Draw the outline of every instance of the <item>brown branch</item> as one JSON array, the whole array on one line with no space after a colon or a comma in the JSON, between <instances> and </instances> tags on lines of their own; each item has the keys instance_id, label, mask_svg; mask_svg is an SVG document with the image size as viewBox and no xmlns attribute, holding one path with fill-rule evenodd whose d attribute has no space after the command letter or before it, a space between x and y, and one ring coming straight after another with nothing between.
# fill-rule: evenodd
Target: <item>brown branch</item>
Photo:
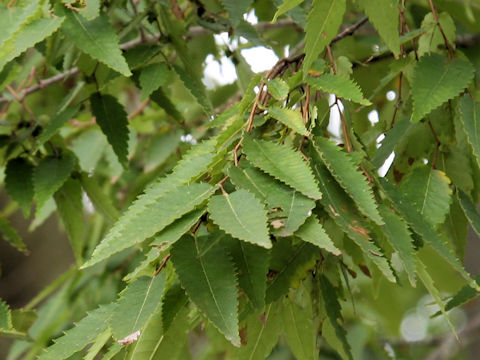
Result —
<instances>
[{"instance_id":1,"label":"brown branch","mask_svg":"<svg viewBox=\"0 0 480 360\"><path fill-rule=\"evenodd\" d=\"M442 26L439 20L437 11L433 2L433 0L429 0L429 4L433 14L434 18L442 36L444 40L446 46L448 50L449 56L452 60L454 56L454 51L452 46L447 38Z\"/></svg>"}]
</instances>

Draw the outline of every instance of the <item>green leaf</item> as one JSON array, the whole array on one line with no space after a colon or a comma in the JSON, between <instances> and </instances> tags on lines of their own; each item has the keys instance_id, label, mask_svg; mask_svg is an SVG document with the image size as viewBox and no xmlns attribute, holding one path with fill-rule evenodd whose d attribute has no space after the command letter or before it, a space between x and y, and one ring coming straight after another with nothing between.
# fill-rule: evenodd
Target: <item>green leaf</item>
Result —
<instances>
[{"instance_id":1,"label":"green leaf","mask_svg":"<svg viewBox=\"0 0 480 360\"><path fill-rule=\"evenodd\" d=\"M261 171L251 166L246 160L242 160L238 167L230 166L228 173L232 182L236 185L247 190L252 193L267 204L269 221L272 225L271 233L277 236L290 236L303 224L309 213L315 206L315 202L293 189Z\"/></svg>"},{"instance_id":2,"label":"green leaf","mask_svg":"<svg viewBox=\"0 0 480 360\"><path fill-rule=\"evenodd\" d=\"M83 190L87 193L88 197L92 202L96 210L101 212L105 216L112 222L118 219L119 215L119 211L115 207L112 202L110 197L106 194L103 191L94 179L84 172L82 172L80 176L80 180Z\"/></svg>"},{"instance_id":3,"label":"green leaf","mask_svg":"<svg viewBox=\"0 0 480 360\"><path fill-rule=\"evenodd\" d=\"M425 166L414 168L401 183L400 188L404 195L411 205L415 207L418 212L434 227L443 222L450 206L452 190L449 185L450 181L442 171Z\"/></svg>"},{"instance_id":4,"label":"green leaf","mask_svg":"<svg viewBox=\"0 0 480 360\"><path fill-rule=\"evenodd\" d=\"M289 87L287 83L283 80L280 78L275 78L273 79L268 81L267 83L268 91L275 99L280 100L284 100L287 98L289 91Z\"/></svg>"},{"instance_id":5,"label":"green leaf","mask_svg":"<svg viewBox=\"0 0 480 360\"><path fill-rule=\"evenodd\" d=\"M274 23L277 21L278 17L282 15L296 7L301 4L305 0L284 0L283 2L278 8L271 22Z\"/></svg>"},{"instance_id":6,"label":"green leaf","mask_svg":"<svg viewBox=\"0 0 480 360\"><path fill-rule=\"evenodd\" d=\"M271 242L269 238L268 229L266 224L267 220L267 213L264 207L256 197L248 191L242 189L229 194L225 193L222 195L213 196L209 201L208 210L213 221L224 231L241 240L267 248L271 248Z\"/></svg>"},{"instance_id":7,"label":"green leaf","mask_svg":"<svg viewBox=\"0 0 480 360\"><path fill-rule=\"evenodd\" d=\"M241 346L238 352L238 360L264 360L268 357L277 343L283 327L282 324L282 319L280 315L281 306L281 301L271 303L266 306L265 311L262 315L252 314L247 318L246 325L246 344Z\"/></svg>"},{"instance_id":8,"label":"green leaf","mask_svg":"<svg viewBox=\"0 0 480 360\"><path fill-rule=\"evenodd\" d=\"M471 225L473 230L480 236L480 216L477 211L477 208L463 191L458 190L458 198L460 202L461 207Z\"/></svg>"},{"instance_id":9,"label":"green leaf","mask_svg":"<svg viewBox=\"0 0 480 360\"><path fill-rule=\"evenodd\" d=\"M433 52L437 52L439 47L445 47L445 41L443 36L439 29L441 25L443 33L452 46L455 42L455 23L451 16L447 12L442 12L435 15L431 13L426 14L421 24L421 29L424 31L418 40L418 47L417 51L420 57L427 53Z\"/></svg>"},{"instance_id":10,"label":"green leaf","mask_svg":"<svg viewBox=\"0 0 480 360\"><path fill-rule=\"evenodd\" d=\"M395 188L392 184L381 178L380 183L387 196L391 199L393 207L397 209L400 214L416 233L420 235L424 241L434 248L440 256L442 256L447 262L451 264L456 271L473 287L480 290L480 288L463 267L463 266L459 259L454 255L444 239L440 237L434 229L424 217L419 213L415 207L410 205L409 201L405 197L399 189Z\"/></svg>"},{"instance_id":11,"label":"green leaf","mask_svg":"<svg viewBox=\"0 0 480 360\"><path fill-rule=\"evenodd\" d=\"M8 330L13 328L10 309L9 308L8 304L4 301L0 299L0 329L3 329Z\"/></svg>"},{"instance_id":12,"label":"green leaf","mask_svg":"<svg viewBox=\"0 0 480 360\"><path fill-rule=\"evenodd\" d=\"M183 286L191 299L206 315L209 319L229 341L236 346L240 346L240 339L238 331L238 318L237 309L238 305L235 270L222 245L218 243L211 243L208 236L195 238L186 235L174 244L171 251L173 264Z\"/></svg>"},{"instance_id":13,"label":"green leaf","mask_svg":"<svg viewBox=\"0 0 480 360\"><path fill-rule=\"evenodd\" d=\"M163 298L162 305L162 322L164 331L166 331L172 324L175 318L180 311L189 303L189 299L185 291L181 286L180 282L176 280L166 291Z\"/></svg>"},{"instance_id":14,"label":"green leaf","mask_svg":"<svg viewBox=\"0 0 480 360\"><path fill-rule=\"evenodd\" d=\"M75 106L67 107L62 111L54 115L37 138L36 143L35 149L37 149L53 137L59 130L63 126L77 114L80 108L80 104Z\"/></svg>"},{"instance_id":15,"label":"green leaf","mask_svg":"<svg viewBox=\"0 0 480 360\"><path fill-rule=\"evenodd\" d=\"M75 325L75 327L67 331L63 336L56 340L54 344L47 348L46 352L42 353L38 358L40 360L51 360L66 359L75 353L81 350L89 344L94 342L96 338L106 330L108 326L108 320L112 314L115 308L115 304L110 304L105 306L101 306L97 309L93 311Z\"/></svg>"},{"instance_id":16,"label":"green leaf","mask_svg":"<svg viewBox=\"0 0 480 360\"><path fill-rule=\"evenodd\" d=\"M271 255L270 268L276 276L267 283L266 302L269 303L278 299L287 293L290 287L294 285L294 282L304 277L307 271L311 269L316 260L319 255L319 250L313 245L306 242L302 242L298 245L294 245L291 238L279 238L273 247Z\"/></svg>"},{"instance_id":17,"label":"green leaf","mask_svg":"<svg viewBox=\"0 0 480 360\"><path fill-rule=\"evenodd\" d=\"M257 140L246 137L243 142L243 148L249 161L262 170L307 196L313 199L318 199L322 196L319 190L310 168L307 165L300 154L288 146L262 140Z\"/></svg>"},{"instance_id":18,"label":"green leaf","mask_svg":"<svg viewBox=\"0 0 480 360\"><path fill-rule=\"evenodd\" d=\"M173 65L174 70L178 75L185 86L191 93L196 99L198 103L202 108L207 115L210 115L212 112L212 106L210 101L206 93L205 86L197 79L192 77L190 73L179 66Z\"/></svg>"},{"instance_id":19,"label":"green leaf","mask_svg":"<svg viewBox=\"0 0 480 360\"><path fill-rule=\"evenodd\" d=\"M467 94L462 97L460 107L461 117L464 127L464 128L468 141L472 147L473 153L475 157L477 163L480 167L480 108L479 104L475 101Z\"/></svg>"},{"instance_id":20,"label":"green leaf","mask_svg":"<svg viewBox=\"0 0 480 360\"><path fill-rule=\"evenodd\" d=\"M116 98L110 95L102 95L99 93L95 93L91 95L90 100L92 108L92 114L96 117L96 121L107 138L114 151L117 156L120 163L125 167L127 167L128 161L128 139L129 135L127 115L122 105L118 102Z\"/></svg>"},{"instance_id":21,"label":"green leaf","mask_svg":"<svg viewBox=\"0 0 480 360\"><path fill-rule=\"evenodd\" d=\"M456 308L476 298L480 295L480 292L479 292L470 286L466 285L460 289L446 304L444 311L448 311L454 308ZM480 285L480 275L475 277L475 281ZM440 311L434 315L438 315L441 313Z\"/></svg>"},{"instance_id":22,"label":"green leaf","mask_svg":"<svg viewBox=\"0 0 480 360\"><path fill-rule=\"evenodd\" d=\"M360 248L363 252L379 269L388 280L395 283L396 279L389 264L379 248L372 241L369 230L360 216L356 215L357 211L347 196L340 188L324 166L317 162L313 167L324 196L320 201L326 211L334 221Z\"/></svg>"},{"instance_id":23,"label":"green leaf","mask_svg":"<svg viewBox=\"0 0 480 360\"><path fill-rule=\"evenodd\" d=\"M198 205L208 198L212 194L213 190L212 186L204 183L195 183L187 186L182 186L163 195L165 196L154 197L154 202L149 203L147 207L140 208L138 211L132 214L129 209L125 215L121 217L100 243L95 249L90 260L83 265L83 269L108 258L112 255L122 250L132 246L156 234L174 221L192 210Z\"/></svg>"},{"instance_id":24,"label":"green leaf","mask_svg":"<svg viewBox=\"0 0 480 360\"><path fill-rule=\"evenodd\" d=\"M221 0L226 11L228 12L230 21L235 28L239 24L242 19L243 21L243 16L248 10L253 0Z\"/></svg>"},{"instance_id":25,"label":"green leaf","mask_svg":"<svg viewBox=\"0 0 480 360\"><path fill-rule=\"evenodd\" d=\"M438 54L434 53L423 57L416 65L413 74L413 79L411 92L413 101L413 111L411 119L412 122L418 122L432 111L447 101L455 97L469 85L474 75L474 69L471 63L467 60L459 58L450 59Z\"/></svg>"},{"instance_id":26,"label":"green leaf","mask_svg":"<svg viewBox=\"0 0 480 360\"><path fill-rule=\"evenodd\" d=\"M337 291L330 282L326 276L320 275L319 279L319 283L321 292L324 302L325 311L327 315L329 321L335 330L335 334L340 341L342 345L344 353L348 356L349 359L353 360L351 349L346 337L347 333L345 329L341 325L338 320L342 320L341 309L338 299Z\"/></svg>"},{"instance_id":27,"label":"green leaf","mask_svg":"<svg viewBox=\"0 0 480 360\"><path fill-rule=\"evenodd\" d=\"M399 257L408 276L410 283L414 288L416 284L415 266L416 268L415 252L411 235L408 227L400 217L393 212L385 205L380 206L380 210L384 223L382 229L386 235L390 244L398 254Z\"/></svg>"},{"instance_id":28,"label":"green leaf","mask_svg":"<svg viewBox=\"0 0 480 360\"><path fill-rule=\"evenodd\" d=\"M360 5L364 10L370 21L374 26L382 39L393 53L397 57L400 53L399 22L399 5L398 0L361 0Z\"/></svg>"},{"instance_id":29,"label":"green leaf","mask_svg":"<svg viewBox=\"0 0 480 360\"><path fill-rule=\"evenodd\" d=\"M98 17L92 20L86 20L82 15L77 12L72 10L68 10L62 6L57 6L56 11L61 16L65 16L65 20L61 28L66 37L74 43L80 50L114 70L127 77L131 75L131 73L119 47L119 43L118 38L106 15L102 14Z\"/></svg>"},{"instance_id":30,"label":"green leaf","mask_svg":"<svg viewBox=\"0 0 480 360\"><path fill-rule=\"evenodd\" d=\"M2 44L0 50L0 72L6 64L20 55L28 49L34 46L48 37L58 30L64 19L62 18L42 18L33 21L27 24L12 37Z\"/></svg>"},{"instance_id":31,"label":"green leaf","mask_svg":"<svg viewBox=\"0 0 480 360\"><path fill-rule=\"evenodd\" d=\"M371 105L371 102L365 99L359 87L354 81L349 78L344 76L326 73L318 77L308 77L306 80L311 87L316 90L320 90L327 93L333 93L338 97L343 99L352 101L366 106Z\"/></svg>"},{"instance_id":32,"label":"green leaf","mask_svg":"<svg viewBox=\"0 0 480 360\"><path fill-rule=\"evenodd\" d=\"M165 84L169 80L170 72L168 66L164 63L154 63L143 68L140 73L139 79L139 83L142 90L142 100L147 98L156 90L161 86Z\"/></svg>"},{"instance_id":33,"label":"green leaf","mask_svg":"<svg viewBox=\"0 0 480 360\"><path fill-rule=\"evenodd\" d=\"M94 360L111 337L111 329L107 328L103 333L98 336L93 344L89 348L87 353L84 358L84 360Z\"/></svg>"},{"instance_id":34,"label":"green leaf","mask_svg":"<svg viewBox=\"0 0 480 360\"><path fill-rule=\"evenodd\" d=\"M268 115L278 120L291 129L301 135L306 136L307 134L307 130L304 126L302 116L299 111L287 108L283 108L278 106L273 106L268 109Z\"/></svg>"},{"instance_id":35,"label":"green leaf","mask_svg":"<svg viewBox=\"0 0 480 360\"><path fill-rule=\"evenodd\" d=\"M207 210L203 208L200 208L191 212L176 220L171 224L166 227L156 236L154 241L149 245L154 246L168 246L172 244L179 239L196 224L201 217Z\"/></svg>"},{"instance_id":36,"label":"green leaf","mask_svg":"<svg viewBox=\"0 0 480 360\"><path fill-rule=\"evenodd\" d=\"M252 245L229 237L221 240L225 243L228 252L233 260L238 273L238 278L239 286L250 301L254 309L263 310L265 303L266 279L268 271L269 257L269 251L258 246Z\"/></svg>"},{"instance_id":37,"label":"green leaf","mask_svg":"<svg viewBox=\"0 0 480 360\"><path fill-rule=\"evenodd\" d=\"M15 228L7 221L4 217L0 216L0 231L4 240L5 240L18 250L26 254L30 253L29 252L25 244Z\"/></svg>"},{"instance_id":38,"label":"green leaf","mask_svg":"<svg viewBox=\"0 0 480 360\"><path fill-rule=\"evenodd\" d=\"M378 211L376 203L373 196L372 191L365 177L359 170L351 155L343 151L331 141L322 137L315 138L313 149L318 155L337 181L355 202L361 212L377 223L381 225L383 222Z\"/></svg>"},{"instance_id":39,"label":"green leaf","mask_svg":"<svg viewBox=\"0 0 480 360\"><path fill-rule=\"evenodd\" d=\"M316 217L312 214L306 221L294 234L303 240L313 244L337 256L341 254L341 252L333 243Z\"/></svg>"},{"instance_id":40,"label":"green leaf","mask_svg":"<svg viewBox=\"0 0 480 360\"><path fill-rule=\"evenodd\" d=\"M68 235L75 258L78 264L83 263L83 250L86 240L86 235L83 210L82 195L82 191L79 181L72 179L68 179L54 195L55 200L58 212Z\"/></svg>"},{"instance_id":41,"label":"green leaf","mask_svg":"<svg viewBox=\"0 0 480 360\"><path fill-rule=\"evenodd\" d=\"M112 316L109 322L113 335L116 340L120 340L137 331L143 332L143 328L154 311L160 305L164 290L165 284L165 274L161 273L153 277L141 277L133 282L123 291Z\"/></svg>"},{"instance_id":42,"label":"green leaf","mask_svg":"<svg viewBox=\"0 0 480 360\"><path fill-rule=\"evenodd\" d=\"M9 161L7 164L5 172L5 187L7 192L20 206L26 218L30 216L30 210L34 195L34 190L32 181L33 165L27 160L23 158L16 158Z\"/></svg>"},{"instance_id":43,"label":"green leaf","mask_svg":"<svg viewBox=\"0 0 480 360\"><path fill-rule=\"evenodd\" d=\"M336 34L342 22L344 13L346 8L346 4L345 0L314 0L312 8L309 13L305 30L306 33L305 58L303 62L304 72L305 76L306 76L313 62L318 58L320 54L333 38Z\"/></svg>"},{"instance_id":44,"label":"green leaf","mask_svg":"<svg viewBox=\"0 0 480 360\"><path fill-rule=\"evenodd\" d=\"M43 206L63 184L68 178L75 165L74 157L68 154L65 154L61 157L57 157L51 156L45 157L33 171L33 184L37 200L37 216L39 211Z\"/></svg>"},{"instance_id":45,"label":"green leaf","mask_svg":"<svg viewBox=\"0 0 480 360\"><path fill-rule=\"evenodd\" d=\"M164 109L166 113L172 117L176 122L181 122L185 121L183 116L172 102L167 96L161 88L159 88L150 95L150 99L163 109Z\"/></svg>"}]
</instances>

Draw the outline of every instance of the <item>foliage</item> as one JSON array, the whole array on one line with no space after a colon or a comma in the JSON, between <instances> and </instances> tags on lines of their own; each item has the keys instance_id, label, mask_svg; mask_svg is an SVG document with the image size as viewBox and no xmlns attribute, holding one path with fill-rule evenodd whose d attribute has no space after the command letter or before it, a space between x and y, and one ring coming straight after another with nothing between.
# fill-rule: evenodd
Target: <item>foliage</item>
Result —
<instances>
[{"instance_id":1,"label":"foliage","mask_svg":"<svg viewBox=\"0 0 480 360\"><path fill-rule=\"evenodd\" d=\"M423 357L434 348L427 342L410 351L399 329L403 317L425 293L451 329L442 328L442 337L456 332L458 307L479 296L480 286L464 267L467 228L469 224L480 235L480 217L475 206L480 192L479 52L480 8L475 1L451 0L303 0L114 1L86 0L61 1L14 0L0 4L0 136L1 182L10 200L0 216L0 232L9 244L27 255L29 250L9 217L17 210L36 228L55 212L69 239L75 264L23 308L13 310L0 299L0 335L15 338L7 359L266 359L324 359L333 354L342 359ZM280 60L264 73L254 75L245 51L258 46L269 48ZM211 59L233 64L237 78L234 82L211 84L204 71ZM260 23L249 23L254 14ZM379 121L368 121L376 112ZM384 98L387 90L395 99Z\"/></svg>"}]
</instances>

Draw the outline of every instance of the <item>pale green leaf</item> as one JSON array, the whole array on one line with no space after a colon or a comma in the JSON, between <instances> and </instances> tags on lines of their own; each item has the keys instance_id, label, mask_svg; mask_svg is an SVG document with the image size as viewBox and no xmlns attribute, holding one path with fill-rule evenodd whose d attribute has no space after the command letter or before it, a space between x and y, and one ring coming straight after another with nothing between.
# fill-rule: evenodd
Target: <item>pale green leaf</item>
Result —
<instances>
[{"instance_id":1,"label":"pale green leaf","mask_svg":"<svg viewBox=\"0 0 480 360\"><path fill-rule=\"evenodd\" d=\"M78 181L73 179L68 179L54 195L55 200L58 212L69 238L70 244L78 264L83 263L83 249L87 239L86 235L83 210L82 195L82 190Z\"/></svg>"},{"instance_id":2,"label":"pale green leaf","mask_svg":"<svg viewBox=\"0 0 480 360\"><path fill-rule=\"evenodd\" d=\"M370 21L374 26L382 39L396 57L400 54L399 22L399 5L398 0L361 0L360 5L364 10Z\"/></svg>"},{"instance_id":3,"label":"pale green leaf","mask_svg":"<svg viewBox=\"0 0 480 360\"><path fill-rule=\"evenodd\" d=\"M28 1L30 2L17 3L16 6L6 6L9 4L5 2L0 3L0 19L2 20L0 23L0 44L2 47L2 51L0 52L0 56L4 56L3 50L12 51L4 44L8 39L13 37L26 25L33 20L41 11L41 4L36 1Z\"/></svg>"},{"instance_id":4,"label":"pale green leaf","mask_svg":"<svg viewBox=\"0 0 480 360\"><path fill-rule=\"evenodd\" d=\"M112 222L118 219L119 215L119 211L115 207L112 202L112 199L106 194L104 192L97 183L93 177L90 177L86 172L82 172L80 176L80 181L83 189L86 193L93 204L96 210L100 212L105 216Z\"/></svg>"},{"instance_id":5,"label":"pale green leaf","mask_svg":"<svg viewBox=\"0 0 480 360\"><path fill-rule=\"evenodd\" d=\"M471 225L473 230L480 236L480 216L478 213L477 208L474 204L464 192L458 189L458 198L460 202L461 207Z\"/></svg>"},{"instance_id":6,"label":"pale green leaf","mask_svg":"<svg viewBox=\"0 0 480 360\"><path fill-rule=\"evenodd\" d=\"M267 83L268 91L275 99L280 100L284 100L287 98L289 91L289 87L287 83L283 80L280 78L275 78L273 79L268 81Z\"/></svg>"},{"instance_id":7,"label":"pale green leaf","mask_svg":"<svg viewBox=\"0 0 480 360\"><path fill-rule=\"evenodd\" d=\"M147 98L156 90L161 86L168 82L170 75L170 71L168 67L165 63L155 63L145 67L140 71L139 82L140 86L142 90L142 100Z\"/></svg>"},{"instance_id":8,"label":"pale green leaf","mask_svg":"<svg viewBox=\"0 0 480 360\"><path fill-rule=\"evenodd\" d=\"M12 329L13 325L12 326L11 313L9 307L7 303L1 299L0 300L0 329L4 329L9 330L7 329Z\"/></svg>"},{"instance_id":9,"label":"pale green leaf","mask_svg":"<svg viewBox=\"0 0 480 360\"><path fill-rule=\"evenodd\" d=\"M128 139L129 135L127 115L123 107L116 98L110 95L103 95L99 93L93 93L90 98L92 112L96 119L97 124L99 125L102 131L106 136L109 142L118 158L119 162L125 167L128 165Z\"/></svg>"},{"instance_id":10,"label":"pale green leaf","mask_svg":"<svg viewBox=\"0 0 480 360\"><path fill-rule=\"evenodd\" d=\"M462 98L460 108L461 113L461 117L466 135L469 143L471 144L473 152L475 156L476 161L480 166L480 105L475 101L466 93Z\"/></svg>"},{"instance_id":11,"label":"pale green leaf","mask_svg":"<svg viewBox=\"0 0 480 360\"><path fill-rule=\"evenodd\" d=\"M209 115L212 113L212 105L207 95L205 87L203 83L196 78L193 77L190 73L179 66L173 65L174 70L178 75L185 86L191 93L195 98L206 114Z\"/></svg>"},{"instance_id":12,"label":"pale green leaf","mask_svg":"<svg viewBox=\"0 0 480 360\"><path fill-rule=\"evenodd\" d=\"M411 119L412 122L418 122L432 111L447 101L455 97L467 87L473 78L474 72L474 68L468 60L460 58L448 59L444 56L435 53L423 57L416 65L413 74L413 79L411 92L413 101L413 111Z\"/></svg>"},{"instance_id":13,"label":"pale green leaf","mask_svg":"<svg viewBox=\"0 0 480 360\"><path fill-rule=\"evenodd\" d=\"M453 253L446 242L434 229L430 224L407 199L402 192L384 179L381 177L380 182L385 193L391 199L393 207L398 210L400 214L416 233L420 235L424 241L432 247L442 257L453 266L453 267L464 279L468 281L470 285L476 289L480 289L476 282L472 279L470 275L464 268L461 262Z\"/></svg>"},{"instance_id":14,"label":"pale green leaf","mask_svg":"<svg viewBox=\"0 0 480 360\"><path fill-rule=\"evenodd\" d=\"M305 0L284 0L283 2L278 8L271 22L274 23L277 21L278 17L291 10L301 4Z\"/></svg>"},{"instance_id":15,"label":"pale green leaf","mask_svg":"<svg viewBox=\"0 0 480 360\"><path fill-rule=\"evenodd\" d=\"M313 199L318 199L322 196L319 190L310 168L308 166L300 154L288 146L262 140L256 140L246 137L243 142L243 147L249 161L262 170L307 196Z\"/></svg>"},{"instance_id":16,"label":"pale green leaf","mask_svg":"<svg viewBox=\"0 0 480 360\"><path fill-rule=\"evenodd\" d=\"M307 134L307 130L304 125L302 116L299 111L287 108L283 108L278 106L273 106L268 109L268 115L278 120L285 125L294 131L301 135L306 136Z\"/></svg>"},{"instance_id":17,"label":"pale green leaf","mask_svg":"<svg viewBox=\"0 0 480 360\"><path fill-rule=\"evenodd\" d=\"M265 307L265 311L262 315L252 314L247 318L246 325L246 344L241 347L238 351L238 360L263 360L268 357L277 343L283 327L280 309L281 311L281 300L276 302L271 303Z\"/></svg>"},{"instance_id":18,"label":"pale green leaf","mask_svg":"<svg viewBox=\"0 0 480 360\"><path fill-rule=\"evenodd\" d=\"M444 12L437 14L438 20L436 20L432 12L426 14L421 25L423 32L418 40L418 47L417 51L420 57L428 53L438 51L438 47L445 47L445 41L438 24L442 27L443 32L452 46L455 42L455 24L453 19L448 13Z\"/></svg>"},{"instance_id":19,"label":"pale green leaf","mask_svg":"<svg viewBox=\"0 0 480 360\"><path fill-rule=\"evenodd\" d=\"M252 194L245 190L241 189L229 194L225 193L222 195L213 196L209 201L208 210L213 221L224 231L241 240L267 248L271 248L271 242L269 238L267 224L267 213L260 201Z\"/></svg>"},{"instance_id":20,"label":"pale green leaf","mask_svg":"<svg viewBox=\"0 0 480 360\"><path fill-rule=\"evenodd\" d=\"M75 11L69 10L61 6L57 6L57 10L60 16L65 16L65 20L62 26L62 31L68 39L72 41L80 50L114 70L125 76L130 76L131 73L119 47L119 43L118 38L106 15L102 14L94 19L90 20L85 19L82 15Z\"/></svg>"},{"instance_id":21,"label":"pale green leaf","mask_svg":"<svg viewBox=\"0 0 480 360\"><path fill-rule=\"evenodd\" d=\"M221 0L226 11L228 12L230 21L235 28L239 24L242 19L243 21L243 16L248 10L253 0Z\"/></svg>"},{"instance_id":22,"label":"pale green leaf","mask_svg":"<svg viewBox=\"0 0 480 360\"><path fill-rule=\"evenodd\" d=\"M62 157L58 157L50 156L46 157L34 168L33 175L33 184L37 201L37 215L43 206L63 184L66 181L74 167L75 161L72 155L66 154Z\"/></svg>"},{"instance_id":23,"label":"pale green leaf","mask_svg":"<svg viewBox=\"0 0 480 360\"><path fill-rule=\"evenodd\" d=\"M237 167L231 166L228 171L231 181L236 185L249 191L267 204L269 221L271 225L271 232L277 236L290 236L303 224L309 213L315 206L315 202L309 198L288 186L276 180L269 175L251 166L246 160L242 160Z\"/></svg>"},{"instance_id":24,"label":"pale green leaf","mask_svg":"<svg viewBox=\"0 0 480 360\"><path fill-rule=\"evenodd\" d=\"M311 243L335 255L340 255L341 251L335 246L316 217L312 214L306 221L294 234L303 240Z\"/></svg>"},{"instance_id":25,"label":"pale green leaf","mask_svg":"<svg viewBox=\"0 0 480 360\"><path fill-rule=\"evenodd\" d=\"M432 169L426 165L415 169L408 174L401 183L400 188L411 205L415 207L418 212L423 215L430 225L434 227L443 222L450 206L452 190L449 185L450 181L443 171Z\"/></svg>"},{"instance_id":26,"label":"pale green leaf","mask_svg":"<svg viewBox=\"0 0 480 360\"><path fill-rule=\"evenodd\" d=\"M395 283L396 279L387 260L383 255L382 251L373 243L370 235L370 231L367 227L362 217L358 216L356 210L346 194L341 189L330 175L324 166L318 162L313 167L324 196L320 201L324 208L330 216L347 235L351 239L358 245L363 252L378 268L388 280Z\"/></svg>"},{"instance_id":27,"label":"pale green leaf","mask_svg":"<svg viewBox=\"0 0 480 360\"><path fill-rule=\"evenodd\" d=\"M326 73L317 77L308 77L307 82L313 89L322 91L328 93L333 93L338 97L343 99L352 101L367 106L372 104L364 97L360 88L353 80L347 77L339 75L335 75L330 73Z\"/></svg>"},{"instance_id":28,"label":"pale green leaf","mask_svg":"<svg viewBox=\"0 0 480 360\"><path fill-rule=\"evenodd\" d=\"M265 303L265 296L269 259L269 251L261 247L252 245L239 240L228 237L220 240L224 242L227 250L233 260L238 273L238 280L240 289L242 289L254 308L258 310L263 310Z\"/></svg>"},{"instance_id":29,"label":"pale green leaf","mask_svg":"<svg viewBox=\"0 0 480 360\"><path fill-rule=\"evenodd\" d=\"M222 245L218 243L211 243L208 236L196 238L186 235L173 245L171 252L173 264L182 284L192 301L205 313L208 318L219 330L230 341L236 346L240 346L240 339L238 329L238 317L237 310L238 304L235 271L233 264L229 259Z\"/></svg>"},{"instance_id":30,"label":"pale green leaf","mask_svg":"<svg viewBox=\"0 0 480 360\"><path fill-rule=\"evenodd\" d=\"M33 166L30 162L23 158L16 158L9 161L7 164L5 172L5 187L7 192L20 206L25 217L29 217L34 194L34 190L32 180Z\"/></svg>"},{"instance_id":31,"label":"pale green leaf","mask_svg":"<svg viewBox=\"0 0 480 360\"><path fill-rule=\"evenodd\" d=\"M121 217L93 252L91 259L84 264L83 268L91 266L101 261L122 250L132 246L156 234L174 221L192 210L198 205L208 198L212 194L213 190L212 186L204 183L195 183L188 186L182 186L163 195L165 196L152 197L154 202L148 202L148 207L143 207L139 208L134 205L138 211L132 214L128 210L125 215ZM146 204L147 200L144 196L142 203Z\"/></svg>"},{"instance_id":32,"label":"pale green leaf","mask_svg":"<svg viewBox=\"0 0 480 360\"><path fill-rule=\"evenodd\" d=\"M172 244L180 238L184 234L188 231L197 223L200 218L207 210L203 208L200 208L191 212L176 220L171 224L166 227L156 236L154 240L150 245L153 246L168 246Z\"/></svg>"},{"instance_id":33,"label":"pale green leaf","mask_svg":"<svg viewBox=\"0 0 480 360\"><path fill-rule=\"evenodd\" d=\"M346 9L346 4L345 0L314 0L312 8L309 13L305 30L306 33L305 58L303 62L304 72L305 76L306 76L313 62L318 58L320 54L333 38L336 34L342 22L344 13Z\"/></svg>"},{"instance_id":34,"label":"pale green leaf","mask_svg":"<svg viewBox=\"0 0 480 360\"><path fill-rule=\"evenodd\" d=\"M466 303L480 296L480 292L467 285L465 285L446 303L445 307L445 311L448 311L454 308L461 306ZM480 284L480 274L475 277L476 282ZM435 316L441 314L440 310Z\"/></svg>"},{"instance_id":35,"label":"pale green leaf","mask_svg":"<svg viewBox=\"0 0 480 360\"><path fill-rule=\"evenodd\" d=\"M165 274L161 273L153 277L141 277L133 282L123 291L112 316L108 322L112 330L113 335L116 340L120 340L137 331L143 332L143 328L154 311L160 305L164 290L165 282Z\"/></svg>"},{"instance_id":36,"label":"pale green leaf","mask_svg":"<svg viewBox=\"0 0 480 360\"><path fill-rule=\"evenodd\" d=\"M313 148L336 180L355 202L361 212L370 218L378 224L382 224L383 222L377 208L372 191L365 176L361 173L352 156L343 151L330 140L322 137L316 137Z\"/></svg>"},{"instance_id":37,"label":"pale green leaf","mask_svg":"<svg viewBox=\"0 0 480 360\"><path fill-rule=\"evenodd\" d=\"M112 314L115 308L115 304L110 304L105 306L101 306L90 313L76 324L73 328L67 331L63 336L56 340L52 346L48 347L46 351L39 356L38 360L51 360L66 359L70 356L86 347L89 344L94 342L96 338L106 330L108 326L108 320Z\"/></svg>"},{"instance_id":38,"label":"pale green leaf","mask_svg":"<svg viewBox=\"0 0 480 360\"><path fill-rule=\"evenodd\" d=\"M398 254L399 257L408 276L408 278L412 286L415 287L416 283L415 266L415 252L412 239L411 234L407 225L403 220L386 206L380 206L380 210L384 223L382 229L386 235L390 244Z\"/></svg>"}]
</instances>

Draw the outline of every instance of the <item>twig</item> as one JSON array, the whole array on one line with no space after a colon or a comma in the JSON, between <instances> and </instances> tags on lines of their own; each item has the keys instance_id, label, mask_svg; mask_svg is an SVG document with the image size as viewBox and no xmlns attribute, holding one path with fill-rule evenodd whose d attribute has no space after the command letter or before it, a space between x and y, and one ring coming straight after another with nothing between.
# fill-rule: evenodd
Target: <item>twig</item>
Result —
<instances>
[{"instance_id":1,"label":"twig","mask_svg":"<svg viewBox=\"0 0 480 360\"><path fill-rule=\"evenodd\" d=\"M449 56L452 60L454 57L454 51L452 46L447 38L442 26L439 20L437 11L433 2L433 0L429 0L429 4L433 14L435 20L438 27L443 38L449 54Z\"/></svg>"},{"instance_id":2,"label":"twig","mask_svg":"<svg viewBox=\"0 0 480 360\"><path fill-rule=\"evenodd\" d=\"M438 157L439 148L441 144L441 143L436 132L433 127L430 121L428 121L428 124L430 128L436 142L436 146L434 156L432 162L432 168L435 169L436 169L436 164Z\"/></svg>"},{"instance_id":3,"label":"twig","mask_svg":"<svg viewBox=\"0 0 480 360\"><path fill-rule=\"evenodd\" d=\"M148 98L142 103L141 103L139 107L134 111L130 114L129 113L128 118L129 120L141 113L150 102L150 98Z\"/></svg>"},{"instance_id":4,"label":"twig","mask_svg":"<svg viewBox=\"0 0 480 360\"><path fill-rule=\"evenodd\" d=\"M399 72L398 85L398 95L394 107L394 111L392 116L392 120L390 124L390 129L394 124L396 119L397 113L401 103L402 99L402 91L403 75L403 71ZM400 11L399 15L400 19L400 35L401 37L404 33L406 22L404 14L405 10L406 0L402 0L402 4L400 6ZM401 48L400 57L403 58L405 57L405 47L402 43Z\"/></svg>"},{"instance_id":5,"label":"twig","mask_svg":"<svg viewBox=\"0 0 480 360\"><path fill-rule=\"evenodd\" d=\"M162 262L159 267L156 271L154 275L155 276L157 276L166 265L168 261L171 257L171 254L167 254L169 255L166 255L162 261Z\"/></svg>"}]
</instances>

